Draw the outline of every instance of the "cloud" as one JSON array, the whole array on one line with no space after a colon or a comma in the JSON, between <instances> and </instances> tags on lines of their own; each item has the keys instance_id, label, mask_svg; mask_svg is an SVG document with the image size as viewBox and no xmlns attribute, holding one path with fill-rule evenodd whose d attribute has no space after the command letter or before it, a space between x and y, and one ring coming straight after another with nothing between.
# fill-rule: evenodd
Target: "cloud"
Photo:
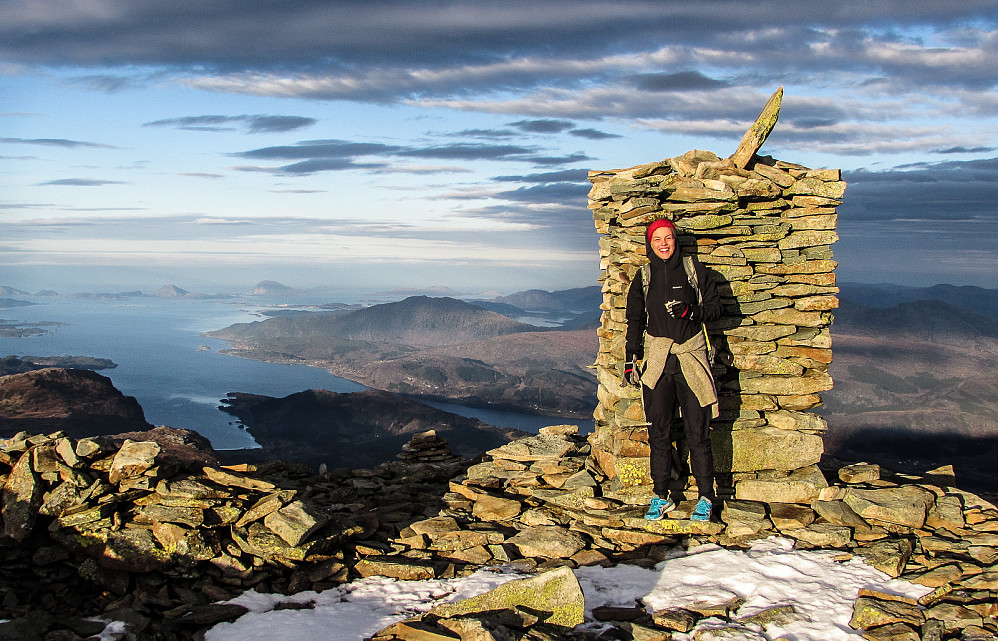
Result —
<instances>
[{"instance_id":1,"label":"cloud","mask_svg":"<svg viewBox=\"0 0 998 641\"><path fill-rule=\"evenodd\" d=\"M535 148L512 145L494 145L471 143L456 143L452 144L397 150L396 155L414 157L471 160L522 160L532 158L536 152Z\"/></svg>"},{"instance_id":2,"label":"cloud","mask_svg":"<svg viewBox=\"0 0 998 641\"><path fill-rule=\"evenodd\" d=\"M328 171L339 171L361 169L382 169L388 166L387 163L371 162L359 163L347 158L317 158L294 163L277 168L276 173L304 175Z\"/></svg>"},{"instance_id":3,"label":"cloud","mask_svg":"<svg viewBox=\"0 0 998 641\"><path fill-rule=\"evenodd\" d=\"M558 156L536 157L530 159L536 165L563 165L592 160L594 159L583 152L577 152L564 156Z\"/></svg>"},{"instance_id":4,"label":"cloud","mask_svg":"<svg viewBox=\"0 0 998 641\"><path fill-rule=\"evenodd\" d=\"M87 75L73 78L66 80L65 84L82 88L88 90L101 92L111 94L120 92L129 89L140 87L143 83L135 78L115 75Z\"/></svg>"},{"instance_id":5,"label":"cloud","mask_svg":"<svg viewBox=\"0 0 998 641\"><path fill-rule=\"evenodd\" d=\"M0 142L10 144L24 144L68 148L94 148L117 149L119 147L103 144L83 141L54 138L39 138L31 139L6 137L0 138Z\"/></svg>"},{"instance_id":6,"label":"cloud","mask_svg":"<svg viewBox=\"0 0 998 641\"><path fill-rule=\"evenodd\" d=\"M234 128L226 125L235 124L243 126L250 133L264 133L287 132L311 126L319 122L313 118L295 116L255 115L224 116L219 115L201 115L164 119L146 123L142 126L153 127L175 127L182 130L197 131L230 131Z\"/></svg>"},{"instance_id":7,"label":"cloud","mask_svg":"<svg viewBox=\"0 0 998 641\"><path fill-rule=\"evenodd\" d=\"M39 185L48 186L70 186L93 187L118 184L128 184L122 181L95 179L79 178L68 178L66 179L58 179L39 183Z\"/></svg>"},{"instance_id":8,"label":"cloud","mask_svg":"<svg viewBox=\"0 0 998 641\"><path fill-rule=\"evenodd\" d=\"M178 175L192 177L210 179L219 179L225 177L221 174L202 172L182 172Z\"/></svg>"},{"instance_id":9,"label":"cloud","mask_svg":"<svg viewBox=\"0 0 998 641\"><path fill-rule=\"evenodd\" d=\"M508 129L466 129L449 135L456 137L465 137L491 139L506 139L519 136L521 133Z\"/></svg>"},{"instance_id":10,"label":"cloud","mask_svg":"<svg viewBox=\"0 0 998 641\"><path fill-rule=\"evenodd\" d=\"M335 158L347 158L372 155L383 155L402 150L402 147L375 143L360 143L341 140L315 140L301 142L294 145L268 147L232 154L236 156L255 159L280 159L285 160Z\"/></svg>"},{"instance_id":11,"label":"cloud","mask_svg":"<svg viewBox=\"0 0 998 641\"><path fill-rule=\"evenodd\" d=\"M0 210L10 210L29 209L48 208L54 206L49 203L8 203L0 202Z\"/></svg>"},{"instance_id":12,"label":"cloud","mask_svg":"<svg viewBox=\"0 0 998 641\"><path fill-rule=\"evenodd\" d=\"M269 171L273 173L302 175L320 172L362 169L374 170L380 173L450 173L469 171L464 168L449 166L397 166L385 161L359 161L366 157L397 158L417 158L456 161L509 161L528 162L542 166L569 164L592 159L586 153L577 152L562 156L547 156L541 154L542 149L531 146L466 142L424 146L407 146L339 140L316 140L302 142L292 145L265 147L229 155L258 160L299 160L297 162L277 167L237 166L231 168L240 171Z\"/></svg>"},{"instance_id":13,"label":"cloud","mask_svg":"<svg viewBox=\"0 0 998 641\"><path fill-rule=\"evenodd\" d=\"M232 219L213 217L203 217L192 220L193 223L201 225L245 225L250 224L250 221L245 219Z\"/></svg>"},{"instance_id":14,"label":"cloud","mask_svg":"<svg viewBox=\"0 0 998 641\"><path fill-rule=\"evenodd\" d=\"M514 190L505 191L495 194L496 198L537 204L546 203L555 204L563 206L573 204L585 208L587 201L588 186L577 183L557 182L518 188Z\"/></svg>"},{"instance_id":15,"label":"cloud","mask_svg":"<svg viewBox=\"0 0 998 641\"><path fill-rule=\"evenodd\" d=\"M933 153L944 154L961 154L986 153L998 150L996 147L985 147L979 146L970 148L962 146L956 146L943 149L939 149L933 150Z\"/></svg>"},{"instance_id":16,"label":"cloud","mask_svg":"<svg viewBox=\"0 0 998 641\"><path fill-rule=\"evenodd\" d=\"M583 128L581 129L574 129L568 132L570 135L591 140L600 140L612 138L621 138L621 135L604 132L591 128Z\"/></svg>"},{"instance_id":17,"label":"cloud","mask_svg":"<svg viewBox=\"0 0 998 641\"><path fill-rule=\"evenodd\" d=\"M584 183L588 186L588 171L583 169L568 169L563 171L539 173L524 175L507 175L494 177L493 180L500 182L521 182L534 183L567 182Z\"/></svg>"},{"instance_id":18,"label":"cloud","mask_svg":"<svg viewBox=\"0 0 998 641\"><path fill-rule=\"evenodd\" d=\"M523 120L509 123L509 125L525 132L534 133L559 133L573 128L575 124L569 121L550 119L536 119L534 120Z\"/></svg>"},{"instance_id":19,"label":"cloud","mask_svg":"<svg viewBox=\"0 0 998 641\"><path fill-rule=\"evenodd\" d=\"M689 91L711 90L727 87L729 83L710 78L698 71L686 71L674 73L648 73L629 76L625 80L633 83L636 88L642 91L653 92Z\"/></svg>"},{"instance_id":20,"label":"cloud","mask_svg":"<svg viewBox=\"0 0 998 641\"><path fill-rule=\"evenodd\" d=\"M845 173L844 178L848 184L844 203L838 210L843 218L862 220L907 220L918 218L939 223L969 219L983 223L987 221L998 222L998 212L993 205L998 199L998 184L994 180L998 167L998 158L964 161L925 162L882 171L859 170Z\"/></svg>"},{"instance_id":21,"label":"cloud","mask_svg":"<svg viewBox=\"0 0 998 641\"><path fill-rule=\"evenodd\" d=\"M409 165L407 166L393 165L382 169L376 170L372 173L389 174L406 174L423 175L442 174L465 173L472 173L472 170L466 167L456 166L425 166Z\"/></svg>"}]
</instances>

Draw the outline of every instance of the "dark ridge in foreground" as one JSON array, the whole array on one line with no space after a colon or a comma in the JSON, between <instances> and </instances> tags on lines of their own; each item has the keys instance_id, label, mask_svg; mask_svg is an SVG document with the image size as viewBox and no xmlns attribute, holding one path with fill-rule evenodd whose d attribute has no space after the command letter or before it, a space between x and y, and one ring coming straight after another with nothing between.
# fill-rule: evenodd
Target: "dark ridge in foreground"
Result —
<instances>
[{"instance_id":1,"label":"dark ridge in foreground","mask_svg":"<svg viewBox=\"0 0 998 641\"><path fill-rule=\"evenodd\" d=\"M21 431L36 432L62 431L75 438L149 429L154 427L145 420L143 409L134 397L123 395L108 378L89 370L77 369L45 368L23 373L0 377L0 437L9 437Z\"/></svg>"},{"instance_id":2,"label":"dark ridge in foreground","mask_svg":"<svg viewBox=\"0 0 998 641\"><path fill-rule=\"evenodd\" d=\"M330 467L358 467L371 466L391 459L415 433L433 430L445 437L455 453L469 458L527 434L518 430L491 426L476 419L459 416L392 393L377 390L343 393L312 389L279 398L231 392L221 408L240 419L263 449L233 452L224 456L246 460L247 456L257 459L284 459L315 466L323 463Z\"/></svg>"}]
</instances>

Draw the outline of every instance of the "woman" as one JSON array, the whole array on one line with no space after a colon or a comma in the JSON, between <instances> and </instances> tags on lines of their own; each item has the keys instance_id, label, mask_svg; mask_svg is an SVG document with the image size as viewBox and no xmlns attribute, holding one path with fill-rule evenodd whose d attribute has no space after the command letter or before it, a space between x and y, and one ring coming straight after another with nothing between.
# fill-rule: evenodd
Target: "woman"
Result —
<instances>
[{"instance_id":1,"label":"woman","mask_svg":"<svg viewBox=\"0 0 998 641\"><path fill-rule=\"evenodd\" d=\"M644 518L657 521L677 507L667 489L673 471L671 430L675 408L679 406L691 455L691 470L697 484L699 498L691 518L698 521L710 520L715 500L713 459L709 434L710 419L717 416L717 397L708 357L704 323L718 318L722 311L719 294L708 272L695 257L682 257L675 225L669 220L655 220L646 230L646 247L649 263L633 281L628 292L626 310L627 321L625 379L628 384L641 386L649 437L651 472L654 494Z\"/></svg>"}]
</instances>

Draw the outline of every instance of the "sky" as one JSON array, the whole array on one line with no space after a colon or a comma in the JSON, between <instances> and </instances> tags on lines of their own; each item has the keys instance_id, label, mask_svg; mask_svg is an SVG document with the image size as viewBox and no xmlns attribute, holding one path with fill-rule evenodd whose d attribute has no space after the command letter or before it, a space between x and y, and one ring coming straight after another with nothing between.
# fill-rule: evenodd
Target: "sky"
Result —
<instances>
[{"instance_id":1,"label":"sky","mask_svg":"<svg viewBox=\"0 0 998 641\"><path fill-rule=\"evenodd\" d=\"M633 607L638 599L651 611L700 603L721 604L741 597L745 602L735 613L738 618L750 616L772 606L794 606L798 619L762 628L745 624L738 635L723 638L750 641L785 638L801 641L858 641L863 637L849 626L855 600L863 588L915 599L929 592L929 588L891 577L855 557L847 561L836 560L842 553L834 550L795 551L792 539L773 537L753 543L749 550L728 550L712 544L677 553L649 570L631 565L581 567L574 571L584 592L587 628L599 630L603 625L592 618L592 609L602 605ZM362 641L391 624L431 609L436 604L473 597L524 575L481 570L470 577L450 580L398 581L379 576L361 579L321 593L304 592L289 596L249 591L232 600L250 611L231 623L219 623L206 633L205 641ZM720 618L703 619L689 634L674 633L674 641L688 641L724 624ZM315 602L311 609L276 608L281 603L302 603Z\"/></svg>"},{"instance_id":2,"label":"sky","mask_svg":"<svg viewBox=\"0 0 998 641\"><path fill-rule=\"evenodd\" d=\"M153 291L166 283L203 293L247 290L263 279L305 290L444 288L467 294L592 286L599 276L597 237L587 205L587 171L627 167L706 148L727 157L777 87L785 90L780 122L760 153L811 167L842 168L848 183L835 250L840 281L926 286L938 283L998 287L998 8L992 0L812 1L721 0L683 3L658 0L438 1L49 0L45 2L0 1L0 283L29 291Z\"/></svg>"}]
</instances>

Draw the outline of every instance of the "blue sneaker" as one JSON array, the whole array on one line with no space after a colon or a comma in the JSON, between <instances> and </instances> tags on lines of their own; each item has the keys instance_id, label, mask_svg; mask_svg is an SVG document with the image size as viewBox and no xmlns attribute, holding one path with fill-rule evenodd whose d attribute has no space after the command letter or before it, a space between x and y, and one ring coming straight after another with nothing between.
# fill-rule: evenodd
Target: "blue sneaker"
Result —
<instances>
[{"instance_id":1,"label":"blue sneaker","mask_svg":"<svg viewBox=\"0 0 998 641\"><path fill-rule=\"evenodd\" d=\"M666 513L670 512L676 508L676 503L670 498L662 499L664 498L654 497L651 500L648 510L644 516L645 520L659 520L663 519Z\"/></svg>"},{"instance_id":2,"label":"blue sneaker","mask_svg":"<svg viewBox=\"0 0 998 641\"><path fill-rule=\"evenodd\" d=\"M695 507L690 517L691 520L696 521L710 521L712 515L713 507L711 500L705 497L701 497Z\"/></svg>"}]
</instances>

